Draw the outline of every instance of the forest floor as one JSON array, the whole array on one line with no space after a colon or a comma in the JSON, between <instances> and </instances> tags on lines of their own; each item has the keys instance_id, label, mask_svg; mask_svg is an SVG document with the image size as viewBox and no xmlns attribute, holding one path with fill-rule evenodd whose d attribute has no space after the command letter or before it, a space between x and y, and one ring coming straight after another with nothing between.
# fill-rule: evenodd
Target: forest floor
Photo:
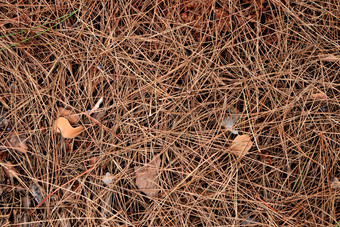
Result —
<instances>
[{"instance_id":1,"label":"forest floor","mask_svg":"<svg viewBox=\"0 0 340 227\"><path fill-rule=\"evenodd\" d=\"M172 0L140 1L121 0L117 1L58 1L24 0L0 5L0 226L340 226L340 179L339 165L340 141L340 0L311 1L286 0L186 1Z\"/></svg>"}]
</instances>

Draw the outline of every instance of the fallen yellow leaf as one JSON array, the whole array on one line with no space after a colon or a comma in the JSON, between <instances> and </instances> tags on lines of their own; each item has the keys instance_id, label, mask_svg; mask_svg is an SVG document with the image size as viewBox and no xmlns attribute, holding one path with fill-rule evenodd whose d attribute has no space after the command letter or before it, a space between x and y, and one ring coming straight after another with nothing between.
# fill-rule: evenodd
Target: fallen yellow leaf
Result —
<instances>
[{"instance_id":1,"label":"fallen yellow leaf","mask_svg":"<svg viewBox=\"0 0 340 227\"><path fill-rule=\"evenodd\" d=\"M83 126L79 126L75 128L71 126L69 122L66 118L62 117L60 117L56 119L53 125L53 131L54 131L61 134L64 138L74 138L80 134L84 129L84 127Z\"/></svg>"},{"instance_id":2,"label":"fallen yellow leaf","mask_svg":"<svg viewBox=\"0 0 340 227\"><path fill-rule=\"evenodd\" d=\"M252 146L252 142L249 136L247 135L238 135L232 142L231 148L231 152L236 155L240 157L241 158L245 156L251 148Z\"/></svg>"}]
</instances>

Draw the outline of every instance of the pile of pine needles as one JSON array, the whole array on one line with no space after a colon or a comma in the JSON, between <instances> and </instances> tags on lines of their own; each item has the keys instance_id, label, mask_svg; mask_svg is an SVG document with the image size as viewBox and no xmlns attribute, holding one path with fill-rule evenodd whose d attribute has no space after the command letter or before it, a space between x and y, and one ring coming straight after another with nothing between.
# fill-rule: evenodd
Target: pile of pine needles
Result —
<instances>
[{"instance_id":1,"label":"pile of pine needles","mask_svg":"<svg viewBox=\"0 0 340 227\"><path fill-rule=\"evenodd\" d=\"M187 1L172 0L140 1L55 1L25 0L0 5L0 226L272 226L339 226L339 189L340 117L340 20L340 2L336 0L312 1L287 0ZM84 127L82 134L74 139L65 139L51 129L60 106L81 116L78 124ZM156 157L160 158L157 180L158 194L152 197L140 190L136 184L135 167L150 163ZM224 120L230 118L230 112L238 113L238 119L232 127L241 135L249 135L253 145L246 156L240 158L229 150L236 135L224 127ZM86 112L93 107L102 96L103 100L97 112L103 116L94 123ZM106 173L111 173L110 184L102 182ZM15 147L15 141L21 142L20 149Z\"/></svg>"}]
</instances>

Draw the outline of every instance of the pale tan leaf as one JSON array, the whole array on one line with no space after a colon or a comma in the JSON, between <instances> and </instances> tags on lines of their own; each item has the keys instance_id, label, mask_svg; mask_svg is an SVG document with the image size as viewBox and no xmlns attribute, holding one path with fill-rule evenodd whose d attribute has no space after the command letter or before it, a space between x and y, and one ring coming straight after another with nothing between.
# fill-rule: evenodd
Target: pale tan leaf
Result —
<instances>
[{"instance_id":1,"label":"pale tan leaf","mask_svg":"<svg viewBox=\"0 0 340 227\"><path fill-rule=\"evenodd\" d=\"M328 97L325 93L321 92L319 93L311 94L311 97L315 99L328 99Z\"/></svg>"},{"instance_id":2,"label":"pale tan leaf","mask_svg":"<svg viewBox=\"0 0 340 227\"><path fill-rule=\"evenodd\" d=\"M159 191L159 187L158 182L159 181L158 176L160 164L161 160L160 160L159 156L153 160L148 164L143 167L139 166L135 166L136 184L139 189L147 195L151 197L156 197Z\"/></svg>"},{"instance_id":3,"label":"pale tan leaf","mask_svg":"<svg viewBox=\"0 0 340 227\"><path fill-rule=\"evenodd\" d=\"M84 126L72 127L67 119L63 117L60 117L55 120L55 121L52 128L53 128L53 132L54 131L61 134L64 138L74 138L80 134L84 129Z\"/></svg>"},{"instance_id":4,"label":"pale tan leaf","mask_svg":"<svg viewBox=\"0 0 340 227\"><path fill-rule=\"evenodd\" d=\"M238 135L232 142L232 144L230 148L231 152L236 155L240 157L241 158L245 156L251 148L253 143L248 135Z\"/></svg>"},{"instance_id":5,"label":"pale tan leaf","mask_svg":"<svg viewBox=\"0 0 340 227\"><path fill-rule=\"evenodd\" d=\"M331 183L331 188L334 189L340 189L340 183L339 179L335 177L333 180L332 185Z\"/></svg>"},{"instance_id":6,"label":"pale tan leaf","mask_svg":"<svg viewBox=\"0 0 340 227\"><path fill-rule=\"evenodd\" d=\"M66 108L58 107L58 109L57 116L60 117L58 116L64 117L69 120L69 122L73 123L77 123L79 121L80 117L80 116L76 114L75 115L73 111L65 109Z\"/></svg>"}]
</instances>

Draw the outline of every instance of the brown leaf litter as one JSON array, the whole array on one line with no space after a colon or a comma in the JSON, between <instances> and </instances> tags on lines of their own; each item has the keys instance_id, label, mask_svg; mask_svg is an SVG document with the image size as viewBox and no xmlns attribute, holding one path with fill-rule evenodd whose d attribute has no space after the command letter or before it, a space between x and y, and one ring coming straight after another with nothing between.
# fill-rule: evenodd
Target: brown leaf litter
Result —
<instances>
[{"instance_id":1,"label":"brown leaf litter","mask_svg":"<svg viewBox=\"0 0 340 227\"><path fill-rule=\"evenodd\" d=\"M73 112L74 111L68 110L62 107L58 107L57 117L64 117L69 120L70 123L77 123L79 120L80 118L81 117Z\"/></svg>"},{"instance_id":2,"label":"brown leaf litter","mask_svg":"<svg viewBox=\"0 0 340 227\"><path fill-rule=\"evenodd\" d=\"M143 166L135 166L136 184L138 188L148 196L152 197L156 197L160 189L158 184L159 180L158 173L159 175L159 169L161 161L159 155L158 157L154 159L150 162L147 164Z\"/></svg>"},{"instance_id":3,"label":"brown leaf litter","mask_svg":"<svg viewBox=\"0 0 340 227\"><path fill-rule=\"evenodd\" d=\"M25 153L28 151L28 147L26 142L27 140L26 136L22 135L20 135L16 132L12 132L9 136L9 138L6 142L6 145L20 152Z\"/></svg>"},{"instance_id":4,"label":"brown leaf litter","mask_svg":"<svg viewBox=\"0 0 340 227\"><path fill-rule=\"evenodd\" d=\"M251 148L253 144L249 136L247 135L238 135L232 142L232 144L230 148L231 152L237 156L241 158L242 158L248 153Z\"/></svg>"},{"instance_id":5,"label":"brown leaf litter","mask_svg":"<svg viewBox=\"0 0 340 227\"><path fill-rule=\"evenodd\" d=\"M84 128L83 126L73 127L72 127L70 123L67 119L63 117L60 117L55 120L55 121L52 128L54 132L61 133L61 135L65 138L74 138L80 135Z\"/></svg>"}]
</instances>

